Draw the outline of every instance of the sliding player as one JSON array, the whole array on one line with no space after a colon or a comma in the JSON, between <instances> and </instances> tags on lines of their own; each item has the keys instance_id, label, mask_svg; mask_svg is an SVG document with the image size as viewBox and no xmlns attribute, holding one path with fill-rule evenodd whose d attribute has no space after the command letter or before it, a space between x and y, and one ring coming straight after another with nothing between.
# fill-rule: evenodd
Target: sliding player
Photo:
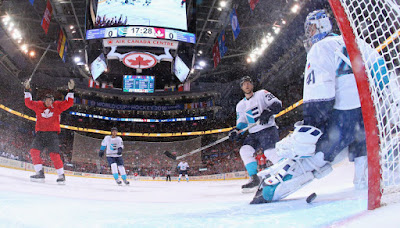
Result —
<instances>
[{"instance_id":1,"label":"sliding player","mask_svg":"<svg viewBox=\"0 0 400 228\"><path fill-rule=\"evenodd\" d=\"M124 163L122 157L122 151L124 147L122 138L118 136L117 137L118 130L116 127L112 127L114 128L111 128L111 136L109 135L104 138L101 144L101 147L99 153L99 157L103 157L106 150L106 154L107 160L111 168L111 170L117 184L120 185L122 183L119 179L118 170L121 175L121 177L123 181L126 185L129 185L129 181L127 179L126 170L125 172Z\"/></svg>"},{"instance_id":2,"label":"sliding player","mask_svg":"<svg viewBox=\"0 0 400 228\"><path fill-rule=\"evenodd\" d=\"M253 155L255 151L261 149L266 157L274 164L280 159L276 153L275 148L275 143L279 140L279 136L274 116L273 115L278 113L282 110L282 105L280 100L276 98L273 94L265 90L260 90L256 92L252 92L254 87L252 80L249 76L246 76L241 79L240 84L241 88L245 95L245 98L240 101L236 106L237 118L237 122L236 129L233 129L229 134L231 141L239 141L242 135L237 133L238 131L245 128L250 124L253 124L260 120L259 124L249 129L249 133L243 143L243 145L240 149L240 154L251 181L242 186L242 192L252 192L256 190L260 182L260 180L257 174L257 162Z\"/></svg>"},{"instance_id":3,"label":"sliding player","mask_svg":"<svg viewBox=\"0 0 400 228\"><path fill-rule=\"evenodd\" d=\"M331 172L331 163L344 148L348 147L350 160L355 162L355 172L354 183L356 188L367 187L367 164L365 134L360 102L356 83L351 64L348 60L346 47L342 37L331 33L332 26L327 14L324 10L318 10L309 14L306 19L305 26L306 39L305 46L308 51L305 71L303 101L304 99L303 115L304 121L296 123L294 133L277 143L277 153L286 159L271 168L269 173L264 179L251 203L263 203L280 200L299 189L316 178L322 178ZM380 83L387 77L386 68L379 63L384 62L379 60L372 64L367 62L366 66L371 70L376 80L380 79ZM362 47L367 54L377 54Z\"/></svg>"}]
</instances>

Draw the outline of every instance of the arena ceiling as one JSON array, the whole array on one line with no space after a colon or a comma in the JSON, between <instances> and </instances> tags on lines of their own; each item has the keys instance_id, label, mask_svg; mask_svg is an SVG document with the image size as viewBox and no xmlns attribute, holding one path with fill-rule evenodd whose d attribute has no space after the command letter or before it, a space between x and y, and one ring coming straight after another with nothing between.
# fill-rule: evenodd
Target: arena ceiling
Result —
<instances>
[{"instance_id":1,"label":"arena ceiling","mask_svg":"<svg viewBox=\"0 0 400 228\"><path fill-rule=\"evenodd\" d=\"M204 61L206 66L190 75L187 80L205 82L218 83L236 80L245 74L267 74L273 67L278 68L285 67L285 71L298 71L303 67L305 54L304 50L293 52L293 55L301 55L301 59L286 55L292 49L298 50L301 45L304 18L308 11L318 7L328 6L327 1L292 0L260 0L252 11L247 0L226 0L227 6L221 7L221 0L187 0L188 16L188 31L196 34L197 43L193 45L189 44L180 45L180 52L194 58L193 63L196 67L199 61ZM83 66L77 66L73 59L78 56L85 60L85 51L91 45L85 40L86 20L89 0L50 0L53 7L53 12L48 32L46 35L42 29L41 23L46 6L46 0L34 0L32 6L29 0L0 0L0 9L2 17L6 14L10 15L21 30L24 38L24 42L28 43L30 49L36 51L36 57L32 58L26 55L21 55L24 61L28 62L26 69L21 69L14 74L21 80L29 76L45 49L50 45L50 49L36 71L56 79L73 77L78 78L89 77ZM225 44L227 51L220 63L215 69L213 65L212 49L222 30L225 31ZM252 50L260 46L268 33L273 34L275 41L270 44L256 61L252 63L246 62ZM63 62L58 55L56 43L60 28L65 32L68 44L67 61ZM234 40L229 16L233 8L236 8L240 30L239 36ZM114 67L115 71L104 77L103 80L112 80L122 67ZM152 69L156 73L167 75L170 70L165 70L161 64L158 68ZM169 83L175 80L171 75L166 77L161 83ZM297 13L290 11L295 3L301 5ZM280 32L276 35L274 28L279 28ZM291 61L288 67L287 61ZM15 47L19 46L14 42Z\"/></svg>"}]
</instances>

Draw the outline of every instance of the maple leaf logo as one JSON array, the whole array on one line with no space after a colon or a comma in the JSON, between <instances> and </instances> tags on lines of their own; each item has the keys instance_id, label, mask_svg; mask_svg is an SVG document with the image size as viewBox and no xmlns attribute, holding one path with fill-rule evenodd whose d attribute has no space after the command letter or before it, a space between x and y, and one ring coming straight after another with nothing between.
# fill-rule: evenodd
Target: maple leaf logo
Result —
<instances>
[{"instance_id":1,"label":"maple leaf logo","mask_svg":"<svg viewBox=\"0 0 400 228\"><path fill-rule=\"evenodd\" d=\"M50 109L46 109L42 114L41 112L41 116L44 118L51 118L53 116L53 112L50 112Z\"/></svg>"},{"instance_id":2,"label":"maple leaf logo","mask_svg":"<svg viewBox=\"0 0 400 228\"><path fill-rule=\"evenodd\" d=\"M145 60L139 55L136 59L132 60L126 60L132 65L138 65L139 67L140 69L142 65L144 67L149 66L149 63L153 61L151 60Z\"/></svg>"}]
</instances>

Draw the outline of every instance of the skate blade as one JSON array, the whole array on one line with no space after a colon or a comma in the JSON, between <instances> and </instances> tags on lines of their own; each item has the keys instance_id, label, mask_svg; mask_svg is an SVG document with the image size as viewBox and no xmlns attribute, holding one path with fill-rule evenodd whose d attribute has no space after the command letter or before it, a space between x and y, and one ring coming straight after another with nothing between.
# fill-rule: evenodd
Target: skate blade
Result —
<instances>
[{"instance_id":1,"label":"skate blade","mask_svg":"<svg viewBox=\"0 0 400 228\"><path fill-rule=\"evenodd\" d=\"M252 188L242 188L242 193L246 194L249 193L253 193L257 191L258 187L257 185L256 187Z\"/></svg>"},{"instance_id":2,"label":"skate blade","mask_svg":"<svg viewBox=\"0 0 400 228\"><path fill-rule=\"evenodd\" d=\"M58 185L65 185L65 181L60 181L62 182L57 182Z\"/></svg>"},{"instance_id":3,"label":"skate blade","mask_svg":"<svg viewBox=\"0 0 400 228\"><path fill-rule=\"evenodd\" d=\"M30 179L31 182L41 183L45 183L45 179L41 179L31 178Z\"/></svg>"}]
</instances>

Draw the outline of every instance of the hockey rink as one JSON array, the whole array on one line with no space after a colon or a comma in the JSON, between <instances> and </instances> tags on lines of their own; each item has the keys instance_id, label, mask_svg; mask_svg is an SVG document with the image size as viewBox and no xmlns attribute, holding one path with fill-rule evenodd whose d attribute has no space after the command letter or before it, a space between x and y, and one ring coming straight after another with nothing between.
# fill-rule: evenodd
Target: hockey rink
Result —
<instances>
[{"instance_id":1,"label":"hockey rink","mask_svg":"<svg viewBox=\"0 0 400 228\"><path fill-rule=\"evenodd\" d=\"M248 180L218 181L165 182L161 181L131 181L131 186L117 186L113 180L76 177L68 176L66 185L56 185L56 175L47 174L45 183L38 183L30 182L29 178L30 172L0 167L0 227L184 227L377 227L397 227L400 222L400 204L394 204L372 211L367 211L367 192L354 190L352 185L353 165L345 161L335 166L333 173L323 179L315 181L290 197L281 202L256 205L248 205L254 194L242 194L239 187ZM313 192L317 193L317 199L312 203L307 205L305 198Z\"/></svg>"}]
</instances>

